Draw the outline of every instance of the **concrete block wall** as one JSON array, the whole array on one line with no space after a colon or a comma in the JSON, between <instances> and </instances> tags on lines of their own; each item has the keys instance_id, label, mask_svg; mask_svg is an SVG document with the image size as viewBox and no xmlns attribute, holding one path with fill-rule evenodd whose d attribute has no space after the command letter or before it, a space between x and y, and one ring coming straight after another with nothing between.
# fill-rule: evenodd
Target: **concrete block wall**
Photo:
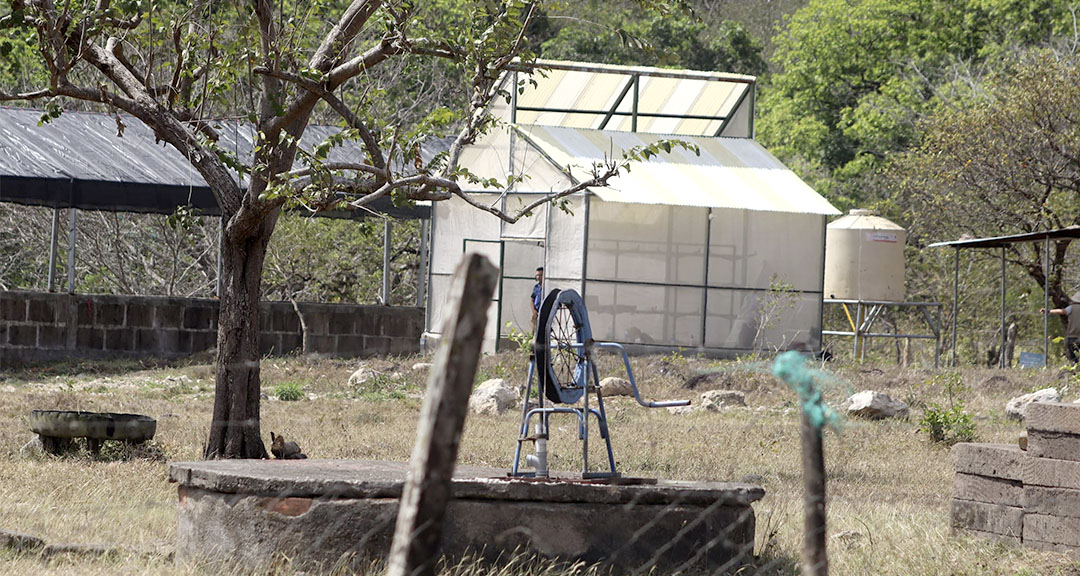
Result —
<instances>
[{"instance_id":1,"label":"concrete block wall","mask_svg":"<svg viewBox=\"0 0 1080 576\"><path fill-rule=\"evenodd\" d=\"M217 340L218 301L209 299L92 295L76 295L17 291L0 291L0 368L68 358L135 357L140 356L181 357L216 348ZM349 357L417 353L425 315L422 308L298 303L308 327L309 353ZM299 318L290 302L263 302L260 309L261 335L260 349L263 354L284 354L301 349L302 337Z\"/></svg>"},{"instance_id":2,"label":"concrete block wall","mask_svg":"<svg viewBox=\"0 0 1080 576\"><path fill-rule=\"evenodd\" d=\"M957 444L952 451L955 471L951 521L953 527L996 539L1019 543L1036 549L1080 554L1080 405L1060 403L1033 403L1026 408L1028 436L1026 452L1018 446L986 444Z\"/></svg>"}]
</instances>

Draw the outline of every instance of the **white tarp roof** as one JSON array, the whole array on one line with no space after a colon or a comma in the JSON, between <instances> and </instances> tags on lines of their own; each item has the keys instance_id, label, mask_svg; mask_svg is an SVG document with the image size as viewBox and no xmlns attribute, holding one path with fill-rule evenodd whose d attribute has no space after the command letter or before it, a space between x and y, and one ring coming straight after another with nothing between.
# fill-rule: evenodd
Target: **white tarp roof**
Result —
<instances>
[{"instance_id":1,"label":"white tarp roof","mask_svg":"<svg viewBox=\"0 0 1080 576\"><path fill-rule=\"evenodd\" d=\"M750 118L739 116L738 111L752 109L746 101L753 92L755 80L753 76L708 72L541 60L535 64L544 71L531 77L535 83L516 96L516 123L580 128L634 131L636 106L636 132L714 136L722 132L727 134L728 125L737 117L745 124Z\"/></svg>"},{"instance_id":2,"label":"white tarp roof","mask_svg":"<svg viewBox=\"0 0 1080 576\"><path fill-rule=\"evenodd\" d=\"M833 215L840 212L753 139L682 136L667 136L697 145L701 155L679 148L631 166L631 171L612 179L609 186L590 190L605 201L647 204L690 206ZM652 143L664 138L660 135L544 126L519 126L518 131L528 142L564 170L569 167L571 175L579 180L588 180L594 163L613 158L621 159L623 150Z\"/></svg>"}]
</instances>

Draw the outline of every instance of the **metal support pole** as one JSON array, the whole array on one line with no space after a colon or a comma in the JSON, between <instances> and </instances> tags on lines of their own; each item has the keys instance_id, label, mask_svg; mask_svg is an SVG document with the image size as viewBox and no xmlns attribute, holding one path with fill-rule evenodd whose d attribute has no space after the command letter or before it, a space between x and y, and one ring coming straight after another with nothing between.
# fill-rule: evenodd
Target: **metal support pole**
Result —
<instances>
[{"instance_id":1,"label":"metal support pole","mask_svg":"<svg viewBox=\"0 0 1080 576\"><path fill-rule=\"evenodd\" d=\"M934 357L935 363L934 365L935 369L939 369L940 357L940 334L942 326L941 319L942 313L941 306L937 305L937 323L935 331L935 350Z\"/></svg>"},{"instance_id":2,"label":"metal support pole","mask_svg":"<svg viewBox=\"0 0 1080 576\"><path fill-rule=\"evenodd\" d=\"M388 218L384 220L384 242L383 267L382 290L382 302L385 306L390 304L390 263L391 235L392 227L390 219Z\"/></svg>"},{"instance_id":3,"label":"metal support pole","mask_svg":"<svg viewBox=\"0 0 1080 576\"><path fill-rule=\"evenodd\" d=\"M862 347L861 337L862 327L862 321L863 307L861 302L856 304L856 315L854 341L854 349L853 354L856 360L861 363L862 357L861 351Z\"/></svg>"},{"instance_id":4,"label":"metal support pole","mask_svg":"<svg viewBox=\"0 0 1080 576\"><path fill-rule=\"evenodd\" d=\"M1006 291L1005 246L1001 247L1001 276L1000 280L1001 286L1001 346L999 350L999 368L1005 368L1005 362L1006 328Z\"/></svg>"},{"instance_id":5,"label":"metal support pole","mask_svg":"<svg viewBox=\"0 0 1080 576\"><path fill-rule=\"evenodd\" d=\"M417 288L416 307L424 307L426 292L426 284L428 261L427 249L428 241L428 220L420 219L420 247L419 264L417 274Z\"/></svg>"},{"instance_id":6,"label":"metal support pole","mask_svg":"<svg viewBox=\"0 0 1080 576\"><path fill-rule=\"evenodd\" d=\"M633 88L632 111L631 121L632 119L631 132L637 132L639 99L639 92L640 76L635 75L633 78Z\"/></svg>"},{"instance_id":7,"label":"metal support pole","mask_svg":"<svg viewBox=\"0 0 1080 576\"><path fill-rule=\"evenodd\" d=\"M67 284L68 294L75 294L75 270L76 232L76 227L77 209L73 206L69 208L69 239Z\"/></svg>"},{"instance_id":8,"label":"metal support pole","mask_svg":"<svg viewBox=\"0 0 1080 576\"><path fill-rule=\"evenodd\" d=\"M1050 310L1049 299L1050 271L1050 263L1049 250L1050 244L1048 235L1044 240L1044 304L1043 308L1048 311ZM1043 317L1043 332L1044 336L1043 340L1044 356L1043 369L1047 368L1049 364L1048 354L1049 342L1048 326L1049 313L1047 312Z\"/></svg>"},{"instance_id":9,"label":"metal support pole","mask_svg":"<svg viewBox=\"0 0 1080 576\"><path fill-rule=\"evenodd\" d=\"M60 222L60 208L54 208L53 215L51 233L50 250L48 276L48 292L54 292L56 279L56 261L58 249L58 233Z\"/></svg>"},{"instance_id":10,"label":"metal support pole","mask_svg":"<svg viewBox=\"0 0 1080 576\"><path fill-rule=\"evenodd\" d=\"M954 288L952 314L952 368L957 367L957 326L958 304L958 289L959 267L959 259L960 249L955 247L954 274Z\"/></svg>"}]
</instances>

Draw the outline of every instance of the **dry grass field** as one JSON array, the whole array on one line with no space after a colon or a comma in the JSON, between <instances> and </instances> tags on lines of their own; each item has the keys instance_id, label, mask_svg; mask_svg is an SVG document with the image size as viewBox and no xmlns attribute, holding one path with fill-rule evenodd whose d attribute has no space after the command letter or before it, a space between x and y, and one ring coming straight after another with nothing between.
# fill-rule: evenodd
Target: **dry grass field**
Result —
<instances>
[{"instance_id":1,"label":"dry grass field","mask_svg":"<svg viewBox=\"0 0 1080 576\"><path fill-rule=\"evenodd\" d=\"M100 545L115 552L101 556L62 554L45 559L0 549L0 574L212 574L207 567L178 565L171 560L176 532L176 487L166 481L167 461L199 459L209 424L213 394L212 365L195 363L150 369L128 362L47 367L0 375L0 529L31 534L53 544ZM840 433L827 432L829 553L832 574L957 575L1080 575L1080 565L1061 555L1014 548L949 533L952 470L947 447L931 443L918 426L924 407L948 401L943 379L933 370L868 365L827 367L836 375L825 395L834 405L853 392L872 388L908 402L914 410L908 421L845 421ZM744 391L748 408L674 415L663 409L647 410L622 397L607 403L618 464L623 474L691 480L747 481L763 485L768 495L754 506L757 517L756 574L797 574L802 522L798 418L793 394L756 365L671 355L634 358L635 373L647 399L699 398L708 388ZM361 361L272 358L263 362L263 433L277 432L297 441L312 458L408 459L427 375L410 367L422 358L408 357L364 361L379 374L362 387L350 388L348 380ZM60 457L43 456L22 449L32 438L26 419L31 409L70 409L151 414L159 423L152 451L134 455L109 447L97 461L85 454ZM1066 402L1078 399L1080 380L1070 372L965 369L958 396L974 416L979 441L1014 442L1022 427L1004 417L1004 403L1013 396L1046 386L1057 386ZM519 414L513 411L498 417L469 416L461 451L461 463L510 469ZM572 470L581 467L572 421L553 420L552 469ZM497 377L524 383L525 359L515 352L484 358L476 381ZM566 573L523 564L502 571L506 574ZM715 371L712 381L687 390L686 379L703 371ZM281 388L303 389L303 399L283 402L274 393ZM457 566L446 573L468 575L485 573L477 566ZM615 362L604 363L602 372L618 376Z\"/></svg>"}]
</instances>

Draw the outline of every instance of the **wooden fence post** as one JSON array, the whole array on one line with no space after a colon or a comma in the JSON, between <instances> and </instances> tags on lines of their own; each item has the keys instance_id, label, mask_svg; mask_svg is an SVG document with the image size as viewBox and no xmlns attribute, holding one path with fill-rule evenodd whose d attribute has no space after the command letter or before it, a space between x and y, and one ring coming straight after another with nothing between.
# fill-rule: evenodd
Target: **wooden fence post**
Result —
<instances>
[{"instance_id":1,"label":"wooden fence post","mask_svg":"<svg viewBox=\"0 0 1080 576\"><path fill-rule=\"evenodd\" d=\"M804 540L802 552L802 575L807 576L828 576L828 561L826 549L826 478L823 451L823 429L814 425L804 410L801 419L802 454L802 467L804 487Z\"/></svg>"},{"instance_id":2,"label":"wooden fence post","mask_svg":"<svg viewBox=\"0 0 1080 576\"><path fill-rule=\"evenodd\" d=\"M400 502L388 569L389 576L428 576L433 574L438 558L445 509L450 497L451 481L486 326L488 309L491 303L499 271L483 256L470 253L456 270L451 287L450 314L443 328L442 338L429 377L408 474Z\"/></svg>"}]
</instances>

